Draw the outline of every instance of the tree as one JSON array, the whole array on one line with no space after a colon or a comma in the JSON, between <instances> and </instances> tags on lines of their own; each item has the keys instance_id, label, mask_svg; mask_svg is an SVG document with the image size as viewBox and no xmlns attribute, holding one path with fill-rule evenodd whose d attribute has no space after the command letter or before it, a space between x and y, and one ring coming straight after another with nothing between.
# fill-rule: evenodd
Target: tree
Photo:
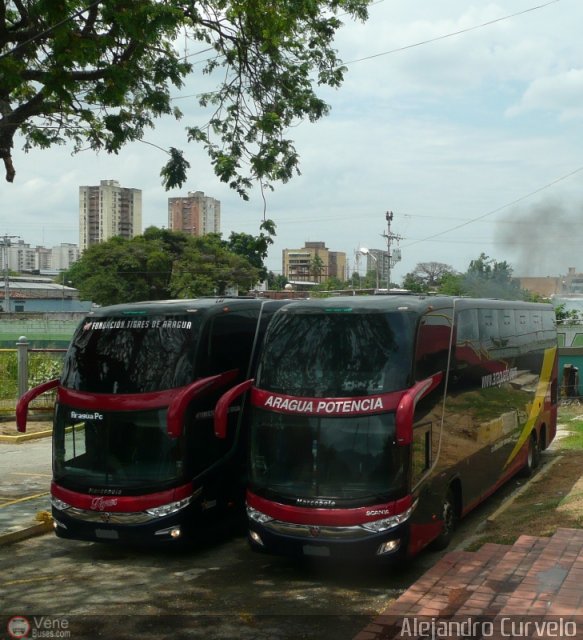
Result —
<instances>
[{"instance_id":1,"label":"tree","mask_svg":"<svg viewBox=\"0 0 583 640\"><path fill-rule=\"evenodd\" d=\"M267 186L273 181L288 181L298 170L298 154L286 132L300 120L316 121L328 112L329 106L315 94L315 85L340 86L345 70L331 45L341 23L338 14L366 20L368 0L222 0L199 0L190 3L177 0L96 0L88 3L77 0L5 0L0 7L0 154L6 169L6 180L13 182L15 174L11 153L17 133L24 137L25 149L45 148L72 140L77 151L85 147L116 153L129 141L142 140L157 118L170 114L179 119L182 114L172 103L171 90L181 87L194 70L217 79L215 90L202 93L196 98L201 106L210 108L207 124L186 126L187 140L199 142L206 148L217 176L245 198L254 179ZM160 173L167 189L184 184L189 166L178 147L168 147L169 160ZM208 51L210 55L196 68L191 59ZM189 53L184 56L178 51L177 41L189 43Z\"/></svg>"},{"instance_id":2,"label":"tree","mask_svg":"<svg viewBox=\"0 0 583 640\"><path fill-rule=\"evenodd\" d=\"M417 264L414 270L406 275L403 282L403 287L414 292L424 293L439 287L445 277L454 274L454 269L449 265L438 262L423 262Z\"/></svg>"},{"instance_id":3,"label":"tree","mask_svg":"<svg viewBox=\"0 0 583 640\"><path fill-rule=\"evenodd\" d=\"M271 220L264 220L260 226L260 232L258 236L253 236L249 234L232 232L226 245L230 251L247 259L249 263L259 270L259 277L261 281L266 280L268 275L264 262L267 257L269 248L274 243L273 236L276 236L275 229L275 223Z\"/></svg>"},{"instance_id":4,"label":"tree","mask_svg":"<svg viewBox=\"0 0 583 640\"><path fill-rule=\"evenodd\" d=\"M505 261L499 262L481 253L478 259L471 261L467 271L463 274L448 274L443 277L437 292L448 295L462 295L470 297L482 297L504 299L528 299L529 294L520 288L519 283L512 278L512 267Z\"/></svg>"},{"instance_id":5,"label":"tree","mask_svg":"<svg viewBox=\"0 0 583 640\"><path fill-rule=\"evenodd\" d=\"M556 320L558 324L567 325L577 325L582 323L581 313L575 309L567 309L565 303L561 303L556 306L555 309Z\"/></svg>"},{"instance_id":6,"label":"tree","mask_svg":"<svg viewBox=\"0 0 583 640\"><path fill-rule=\"evenodd\" d=\"M316 254L311 260L309 266L309 272L314 278L314 282L321 282L322 273L324 269L324 264L322 258Z\"/></svg>"},{"instance_id":7,"label":"tree","mask_svg":"<svg viewBox=\"0 0 583 640\"><path fill-rule=\"evenodd\" d=\"M288 278L281 274L276 274L270 270L267 275L267 280L269 289L276 290L283 290L288 283Z\"/></svg>"},{"instance_id":8,"label":"tree","mask_svg":"<svg viewBox=\"0 0 583 640\"><path fill-rule=\"evenodd\" d=\"M235 254L228 250L218 234L209 234L203 237L192 238L184 253L175 263L170 284L170 297L177 298L184 298L211 295L221 295L225 294L229 286L237 286L247 291L253 287L259 278L259 270L252 265L243 257Z\"/></svg>"},{"instance_id":9,"label":"tree","mask_svg":"<svg viewBox=\"0 0 583 640\"><path fill-rule=\"evenodd\" d=\"M259 271L244 258L229 251L218 234L210 234L201 238L195 238L182 233L149 227L142 235L129 240L117 237L89 247L65 275L80 292L82 298L104 305L135 301L192 297L223 294L229 285L240 287L246 291L257 281Z\"/></svg>"}]
</instances>

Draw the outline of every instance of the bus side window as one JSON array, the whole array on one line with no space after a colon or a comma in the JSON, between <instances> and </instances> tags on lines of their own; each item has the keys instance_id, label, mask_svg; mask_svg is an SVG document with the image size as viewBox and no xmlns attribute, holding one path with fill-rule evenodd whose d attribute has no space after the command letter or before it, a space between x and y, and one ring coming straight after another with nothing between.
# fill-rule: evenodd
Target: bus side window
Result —
<instances>
[{"instance_id":1,"label":"bus side window","mask_svg":"<svg viewBox=\"0 0 583 640\"><path fill-rule=\"evenodd\" d=\"M420 321L417 338L415 358L415 380L422 380L440 371L446 371L449 350L451 329L451 321L449 316L442 311L426 314Z\"/></svg>"},{"instance_id":2,"label":"bus side window","mask_svg":"<svg viewBox=\"0 0 583 640\"><path fill-rule=\"evenodd\" d=\"M482 347L489 351L499 347L499 338L500 334L499 323L499 315L498 310L490 308L481 308L478 310L479 328L479 334Z\"/></svg>"},{"instance_id":3,"label":"bus side window","mask_svg":"<svg viewBox=\"0 0 583 640\"><path fill-rule=\"evenodd\" d=\"M233 369L238 369L240 377L246 376L248 371L254 341L257 327L258 311L249 311L247 312L231 312L215 317L211 327L208 345L207 360L204 375L213 375Z\"/></svg>"},{"instance_id":4,"label":"bus side window","mask_svg":"<svg viewBox=\"0 0 583 640\"><path fill-rule=\"evenodd\" d=\"M432 423L430 422L414 426L412 448L412 485L415 486L421 479L427 471L431 468L432 462Z\"/></svg>"}]
</instances>

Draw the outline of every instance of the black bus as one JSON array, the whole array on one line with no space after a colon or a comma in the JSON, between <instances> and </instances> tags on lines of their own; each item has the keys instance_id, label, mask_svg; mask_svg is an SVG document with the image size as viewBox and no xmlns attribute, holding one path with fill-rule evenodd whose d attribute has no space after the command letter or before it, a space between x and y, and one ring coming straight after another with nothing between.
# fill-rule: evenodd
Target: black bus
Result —
<instances>
[{"instance_id":1,"label":"black bus","mask_svg":"<svg viewBox=\"0 0 583 640\"><path fill-rule=\"evenodd\" d=\"M245 436L242 404L231 406L225 438L217 439L212 426L216 401L226 390L251 376L272 314L287 302L238 298L204 299L133 303L100 308L87 315L71 339L61 378L39 386L24 395L17 408L18 430L25 431L29 403L42 392L57 388L53 436L52 510L56 533L59 537L105 541L174 541L193 534L207 522L216 522L239 510L244 519L245 457Z\"/></svg>"},{"instance_id":2,"label":"black bus","mask_svg":"<svg viewBox=\"0 0 583 640\"><path fill-rule=\"evenodd\" d=\"M431 543L442 548L449 542L455 522L521 469L528 473L536 466L538 454L555 436L557 407L557 344L554 311L552 305L439 296L391 295L335 298L294 302L277 311L268 330L251 394L248 512L251 545L254 550L299 556L401 558L414 555ZM226 393L216 414L218 434L225 429L228 403L236 401L236 389Z\"/></svg>"}]
</instances>

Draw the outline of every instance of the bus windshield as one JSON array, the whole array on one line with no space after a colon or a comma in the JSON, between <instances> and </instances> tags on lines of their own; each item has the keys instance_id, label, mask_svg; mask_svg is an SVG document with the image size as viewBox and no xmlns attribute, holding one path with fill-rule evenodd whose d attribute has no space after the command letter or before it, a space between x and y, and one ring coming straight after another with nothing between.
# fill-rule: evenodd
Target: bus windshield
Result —
<instances>
[{"instance_id":1,"label":"bus windshield","mask_svg":"<svg viewBox=\"0 0 583 640\"><path fill-rule=\"evenodd\" d=\"M315 397L342 397L372 395L394 391L408 387L412 367L413 319L409 314L396 312L334 312L327 309L318 311L282 312L274 320L267 337L258 373L256 386L262 389L292 395Z\"/></svg>"},{"instance_id":2,"label":"bus windshield","mask_svg":"<svg viewBox=\"0 0 583 640\"><path fill-rule=\"evenodd\" d=\"M55 421L53 456L54 479L59 482L66 480L72 486L109 488L114 487L135 488L157 487L180 477L182 470L177 439L170 438L166 430L166 409L148 411L112 412L73 409L64 405L58 405Z\"/></svg>"},{"instance_id":3,"label":"bus windshield","mask_svg":"<svg viewBox=\"0 0 583 640\"><path fill-rule=\"evenodd\" d=\"M302 416L269 412L255 408L252 420L250 480L253 490L272 492L280 498L297 499L305 498L352 499L375 501L401 495L406 478L406 450L395 444L394 414L387 414L347 417L328 417Z\"/></svg>"},{"instance_id":4,"label":"bus windshield","mask_svg":"<svg viewBox=\"0 0 583 640\"><path fill-rule=\"evenodd\" d=\"M80 326L74 336L65 359L61 384L66 388L97 393L124 394L153 392L184 386L192 382L195 378L193 369L195 352L200 336L201 318L193 314L176 315L153 315L118 317L87 318Z\"/></svg>"}]
</instances>

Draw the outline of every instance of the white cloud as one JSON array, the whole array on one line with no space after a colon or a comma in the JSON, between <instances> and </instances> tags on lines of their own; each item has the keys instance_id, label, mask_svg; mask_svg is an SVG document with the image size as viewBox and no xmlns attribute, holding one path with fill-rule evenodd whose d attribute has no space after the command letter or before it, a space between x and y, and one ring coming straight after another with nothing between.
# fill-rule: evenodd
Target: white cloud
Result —
<instances>
[{"instance_id":1,"label":"white cloud","mask_svg":"<svg viewBox=\"0 0 583 640\"><path fill-rule=\"evenodd\" d=\"M508 116L517 116L529 111L541 110L556 113L561 120L580 119L583 115L583 68L570 70L550 76L538 78L532 82L524 93L519 103L511 107L507 111Z\"/></svg>"},{"instance_id":2,"label":"white cloud","mask_svg":"<svg viewBox=\"0 0 583 640\"><path fill-rule=\"evenodd\" d=\"M440 261L463 271L482 251L497 259L523 261L519 233L515 243L502 242L497 231L515 215L516 207L502 208L583 165L583 136L575 119L581 117L583 42L578 31L583 19L583 4L578 0L562 0L548 6L456 36L349 65L345 83L339 90L322 92L333 108L330 116L315 124L304 123L293 130L300 156L302 175L266 194L269 216L278 224L278 235L267 265L276 271L281 269L281 249L302 246L306 240L323 240L331 250L345 251L352 262L356 247L383 248L386 210L394 211L392 231L402 236L403 261L394 269L398 279L422 261ZM73 158L66 146L25 154L15 150L16 182L0 184L0 233L18 234L29 243L77 242L78 186L112 178L143 191L144 225L167 225L167 197L197 189L222 200L224 236L232 230L256 233L263 214L263 198L256 188L248 204L215 178L203 148L185 144L184 126L204 121L204 114L191 99L176 101L186 116L180 123L167 118L145 137L154 144L184 148L192 167L185 188L166 193L158 172L167 159L161 151L145 144L132 144L115 156L85 152ZM467 4L464 0L444 0L430 3L419 0L392 0L371 5L369 21L363 25L347 24L339 34L336 47L346 62L439 37L534 7L532 0ZM557 260L530 262L531 275L556 275L567 260L583 271L576 249L581 243L576 225L561 247L546 246L546 253ZM577 174L520 203L520 217L525 220L540 197L548 195L579 211L581 174ZM201 89L194 78L181 95L194 95Z\"/></svg>"}]
</instances>

